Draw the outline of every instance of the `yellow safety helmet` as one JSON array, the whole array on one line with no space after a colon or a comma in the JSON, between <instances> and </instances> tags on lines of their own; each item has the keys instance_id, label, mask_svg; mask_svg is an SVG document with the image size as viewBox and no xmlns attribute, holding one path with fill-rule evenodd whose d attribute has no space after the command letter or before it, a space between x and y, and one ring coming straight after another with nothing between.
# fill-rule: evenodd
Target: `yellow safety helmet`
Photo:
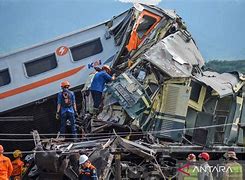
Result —
<instances>
[{"instance_id":1,"label":"yellow safety helmet","mask_svg":"<svg viewBox=\"0 0 245 180\"><path fill-rule=\"evenodd\" d=\"M15 150L13 153L13 157L15 158L22 157L22 152L19 150Z\"/></svg>"}]
</instances>

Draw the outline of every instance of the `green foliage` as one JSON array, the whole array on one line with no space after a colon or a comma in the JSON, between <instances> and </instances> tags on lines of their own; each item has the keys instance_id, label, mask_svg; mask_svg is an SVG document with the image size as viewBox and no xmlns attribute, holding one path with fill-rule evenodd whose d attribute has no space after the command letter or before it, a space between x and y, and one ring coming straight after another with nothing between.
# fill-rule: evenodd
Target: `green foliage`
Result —
<instances>
[{"instance_id":1,"label":"green foliage","mask_svg":"<svg viewBox=\"0 0 245 180\"><path fill-rule=\"evenodd\" d=\"M208 68L218 72L221 73L226 72L237 71L242 73L245 74L245 60L228 61L222 60L223 61L217 60L211 60L213 61L208 61L206 64L206 69Z\"/></svg>"}]
</instances>

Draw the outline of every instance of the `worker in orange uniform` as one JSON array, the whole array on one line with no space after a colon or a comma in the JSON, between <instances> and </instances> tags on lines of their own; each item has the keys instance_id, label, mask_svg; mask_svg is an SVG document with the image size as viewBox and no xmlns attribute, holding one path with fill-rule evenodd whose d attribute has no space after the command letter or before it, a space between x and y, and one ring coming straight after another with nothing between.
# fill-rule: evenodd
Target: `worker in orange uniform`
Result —
<instances>
[{"instance_id":1,"label":"worker in orange uniform","mask_svg":"<svg viewBox=\"0 0 245 180\"><path fill-rule=\"evenodd\" d=\"M24 168L24 162L21 160L22 156L22 152L20 150L16 150L13 152L13 156L15 159L16 160L12 161L13 171L11 177L12 180L20 180L21 178L22 173Z\"/></svg>"},{"instance_id":2,"label":"worker in orange uniform","mask_svg":"<svg viewBox=\"0 0 245 180\"><path fill-rule=\"evenodd\" d=\"M9 158L3 155L4 149L2 145L0 145L0 180L8 180L10 177L12 173L13 169L11 162Z\"/></svg>"}]
</instances>

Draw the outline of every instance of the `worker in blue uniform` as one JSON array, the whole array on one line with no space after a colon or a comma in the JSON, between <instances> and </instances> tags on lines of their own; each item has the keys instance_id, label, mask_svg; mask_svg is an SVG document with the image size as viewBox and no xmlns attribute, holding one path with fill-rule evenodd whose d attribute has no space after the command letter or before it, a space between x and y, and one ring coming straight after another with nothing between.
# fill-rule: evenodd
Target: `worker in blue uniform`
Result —
<instances>
[{"instance_id":1,"label":"worker in blue uniform","mask_svg":"<svg viewBox=\"0 0 245 180\"><path fill-rule=\"evenodd\" d=\"M61 123L60 132L61 136L65 134L66 126L66 121L69 120L71 124L71 129L73 137L73 140L76 141L77 139L76 129L75 124L75 116L78 116L75 98L75 96L73 92L69 90L70 84L68 81L63 81L61 84L62 91L58 93L57 109L56 118L57 120L61 115Z\"/></svg>"},{"instance_id":2,"label":"worker in blue uniform","mask_svg":"<svg viewBox=\"0 0 245 180\"><path fill-rule=\"evenodd\" d=\"M98 113L99 109L102 99L102 94L105 87L105 84L113 80L115 80L115 76L113 75L112 77L111 74L112 72L110 67L107 65L103 65L102 70L102 71L97 72L94 76L93 81L92 81L90 89L94 105L93 105L95 114L96 113Z\"/></svg>"}]
</instances>

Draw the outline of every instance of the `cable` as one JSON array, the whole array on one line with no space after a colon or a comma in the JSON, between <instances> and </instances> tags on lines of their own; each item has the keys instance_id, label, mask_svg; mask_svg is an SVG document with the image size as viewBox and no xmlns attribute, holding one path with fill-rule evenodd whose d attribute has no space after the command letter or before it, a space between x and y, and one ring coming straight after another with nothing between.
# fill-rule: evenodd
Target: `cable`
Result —
<instances>
[{"instance_id":1,"label":"cable","mask_svg":"<svg viewBox=\"0 0 245 180\"><path fill-rule=\"evenodd\" d=\"M0 141L18 141L22 142L27 141L33 141L33 139L23 139L19 138L21 139L0 139Z\"/></svg>"},{"instance_id":2,"label":"cable","mask_svg":"<svg viewBox=\"0 0 245 180\"><path fill-rule=\"evenodd\" d=\"M177 129L167 130L161 131L163 130L153 131L146 131L149 133L155 133L162 132L162 133L178 131L187 130L191 130L207 128L212 128L225 126L229 126L235 124L233 123L229 123L227 124L213 125L207 126L203 126L191 128L185 128ZM0 133L0 136L24 136L31 135L32 137L32 134L18 134L4 133ZM84 133L86 134L81 134L85 136L92 135L100 135L107 134L105 135L109 134L107 135L111 134L114 135L114 133ZM136 134L140 133L142 132L133 132L129 131L126 131L122 132L118 132L118 134L129 134L127 133ZM52 135L57 136L57 134L53 134L52 133L48 134L38 134L41 136L46 136L50 135L50 136ZM73 135L71 134L59 134L62 135ZM143 132L141 133L143 134Z\"/></svg>"}]
</instances>

